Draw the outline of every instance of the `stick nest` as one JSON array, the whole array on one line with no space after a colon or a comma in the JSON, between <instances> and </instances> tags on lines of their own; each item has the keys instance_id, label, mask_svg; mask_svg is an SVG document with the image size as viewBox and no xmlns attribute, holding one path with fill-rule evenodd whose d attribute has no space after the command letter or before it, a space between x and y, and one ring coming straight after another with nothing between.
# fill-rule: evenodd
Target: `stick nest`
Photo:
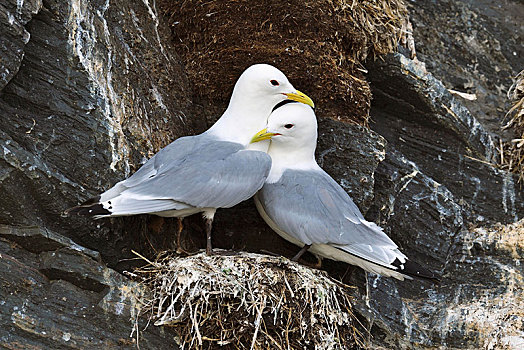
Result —
<instances>
[{"instance_id":1,"label":"stick nest","mask_svg":"<svg viewBox=\"0 0 524 350\"><path fill-rule=\"evenodd\" d=\"M200 254L183 258L172 255L160 257L149 265L135 271L137 277L151 292L140 301L144 306L142 311L150 314L154 324L174 327L179 338L175 340L182 349L207 349L211 348L236 349L348 349L362 347L361 338L357 330L358 322L352 313L348 287L328 277L326 273L299 265L284 258L242 252L233 256L210 255Z\"/></svg>"},{"instance_id":2,"label":"stick nest","mask_svg":"<svg viewBox=\"0 0 524 350\"><path fill-rule=\"evenodd\" d=\"M504 146L502 151L503 157L501 161L503 167L519 175L519 182L524 184L524 69L516 77L514 83L508 92L508 97L514 104L505 117L510 119L504 128L512 128L515 132L515 138L505 145Z\"/></svg>"},{"instance_id":3,"label":"stick nest","mask_svg":"<svg viewBox=\"0 0 524 350\"><path fill-rule=\"evenodd\" d=\"M229 99L235 81L244 69L254 63L270 63L281 69L288 77L295 87L312 97L322 116L364 124L368 121L371 96L370 87L364 76L365 70L362 63L367 57L375 57L396 51L399 41L404 41L409 34L408 12L403 0L331 0L253 1L241 0L237 1L221 0L210 1L188 0L181 2L163 0L158 3L172 30L174 46L185 65L189 77L195 88L195 98L205 111L220 114Z\"/></svg>"}]
</instances>

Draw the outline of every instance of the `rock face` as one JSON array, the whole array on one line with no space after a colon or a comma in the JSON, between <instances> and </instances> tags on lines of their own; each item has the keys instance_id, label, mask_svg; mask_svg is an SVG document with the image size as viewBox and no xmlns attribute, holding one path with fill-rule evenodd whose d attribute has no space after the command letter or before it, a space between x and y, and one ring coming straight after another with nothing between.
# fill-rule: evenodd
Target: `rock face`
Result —
<instances>
[{"instance_id":1,"label":"rock face","mask_svg":"<svg viewBox=\"0 0 524 350\"><path fill-rule=\"evenodd\" d=\"M17 227L0 225L0 286L0 343L3 349L111 349L136 348L137 340L140 346L147 349L160 349L172 336L169 332L165 333L156 327L149 327L143 332L145 323L140 323L138 336L129 337L135 326L131 320L137 315L131 313L136 311L135 298L141 291L137 283L129 281L119 273L106 267L100 261L100 256L97 252L81 247L70 240L53 232L36 227Z\"/></svg>"},{"instance_id":2,"label":"rock face","mask_svg":"<svg viewBox=\"0 0 524 350\"><path fill-rule=\"evenodd\" d=\"M126 348L135 346L129 336L132 326L127 315L123 316L101 304L105 297L119 288L131 288L122 276L106 269L89 256L75 251L79 247L45 240L46 232L58 232L72 238L77 242L100 251L105 260L114 263L122 258L123 245L130 249L144 239L139 227L147 223L147 218L101 223L60 217L63 210L99 192L133 171L154 152L174 138L203 128L200 122L190 118L189 84L167 40L154 5L147 2L131 3L124 1L27 1L4 1L0 6L0 176L0 224L39 226L35 233L31 230L2 228L2 248L0 252L2 295L1 315L2 345L11 348L54 348L58 344L65 348ZM154 329L150 344L147 348L161 348L162 337Z\"/></svg>"},{"instance_id":3,"label":"rock face","mask_svg":"<svg viewBox=\"0 0 524 350\"><path fill-rule=\"evenodd\" d=\"M489 132L500 134L501 119L508 108L507 92L512 83L512 79L522 68L522 59L524 52L522 44L522 21L524 17L524 10L521 2L509 0L445 0L441 1L425 1L407 2L414 29L413 33L416 43L418 58L426 64L429 71L449 89L473 95L476 99L461 99L461 101L483 125Z\"/></svg>"},{"instance_id":4,"label":"rock face","mask_svg":"<svg viewBox=\"0 0 524 350\"><path fill-rule=\"evenodd\" d=\"M370 77L374 84L375 102L373 113L375 122L373 128L388 140L388 148L399 152L415 163L421 172L433 178L439 185L443 185L462 200L461 205L471 219L480 222L485 220L506 222L517 219L523 212L522 194L518 190L513 177L509 174L499 171L494 167L498 153L492 137L472 114L451 95L442 84L426 71L423 63L409 60L400 54L385 60L384 64L378 63L373 65Z\"/></svg>"},{"instance_id":5,"label":"rock face","mask_svg":"<svg viewBox=\"0 0 524 350\"><path fill-rule=\"evenodd\" d=\"M122 247L118 245L124 235L130 241L140 236L139 230L131 227L144 225L145 220L127 224L128 233L116 225L93 224L91 220L65 219L59 215L63 210L100 192L135 170L156 151L176 137L203 129L201 122L191 119L188 82L167 40L162 39L163 32L155 8L144 2L133 4L126 2L73 1L65 3L61 1L45 1L38 13L29 16L40 8L42 3L25 1L23 8L9 7L0 9L6 19L3 28L10 33L10 23L26 23L17 34L28 43L20 46L20 55L16 58L9 55L2 57L2 63L11 72L18 73L6 77L5 87L0 91L0 108L2 115L0 122L0 194L0 222L12 224L39 225L73 237L80 243L100 250L103 255L119 258ZM106 241L106 250L99 241Z\"/></svg>"},{"instance_id":6,"label":"rock face","mask_svg":"<svg viewBox=\"0 0 524 350\"><path fill-rule=\"evenodd\" d=\"M438 2L411 2L409 7L419 59L425 63L410 60L398 54L368 66L374 98L371 114L373 122L372 129L388 140L385 162L380 163L375 174L375 203L366 216L380 223L408 255L442 273L442 282L437 285L398 283L380 278L369 278L363 281L367 287L361 290L361 311L369 321L375 344L393 348L417 348L425 346L453 348L518 349L524 345L522 330L522 251L517 241L522 238L522 222L495 230L471 229L480 226L489 226L496 222L511 223L524 217L523 194L516 177L497 169L498 137L507 137L499 131L507 100L505 94L513 76L522 68L517 58L523 54L517 38L522 36L522 5L509 1L442 1ZM474 101L452 96L448 89L477 95Z\"/></svg>"},{"instance_id":7,"label":"rock face","mask_svg":"<svg viewBox=\"0 0 524 350\"><path fill-rule=\"evenodd\" d=\"M107 188L135 170L157 150L179 136L200 132L209 125L201 113L192 113L191 86L170 42L170 35L153 2L97 1L6 1L0 5L0 220L0 298L0 341L12 348L42 347L119 348L136 347L129 335L132 328L128 313L119 311L132 284L118 273L133 266L131 248L149 255L172 246L174 221L145 216L99 221L61 217L63 210ZM440 285L417 281L399 282L356 271L349 275L345 265L326 261L324 269L359 287L355 301L363 322L369 327L372 345L393 348L447 347L464 348L512 346L517 349L522 341L522 313L514 311L521 307L522 268L521 224L498 230L482 229L498 222L509 225L524 217L524 196L514 177L493 166L498 155L495 120L508 78L521 68L513 55L522 53L511 26L522 7L514 1L500 1L495 9L485 0L477 10L471 0L409 3L421 62L396 54L366 65L374 98L371 111L372 130L325 118L320 111L318 161L351 194L367 218L381 224L408 256L443 274ZM283 241L262 222L250 200L230 210L217 211L214 238L218 247L272 252L292 256L297 248ZM198 216L185 221L185 248L192 250L203 247L204 239ZM151 326L142 336L147 348L161 348L166 335ZM455 97L447 89L477 94L477 102ZM436 11L440 14L438 26L433 24ZM465 22L465 32L453 31ZM455 50L454 41L467 49ZM490 10L490 17L478 11Z\"/></svg>"},{"instance_id":8,"label":"rock face","mask_svg":"<svg viewBox=\"0 0 524 350\"><path fill-rule=\"evenodd\" d=\"M42 1L19 1L9 0L4 2L0 6L0 27L3 35L0 39L0 56L2 59L0 62L0 90L2 90L9 81L17 74L24 56L24 48L30 38L30 33L23 27L31 20L32 16L38 12L42 6Z\"/></svg>"},{"instance_id":9,"label":"rock face","mask_svg":"<svg viewBox=\"0 0 524 350\"><path fill-rule=\"evenodd\" d=\"M492 138L478 121L425 68L423 64L397 54L370 66L370 79L374 90L375 102L371 114L375 122L371 127L388 140L385 160L379 164L375 173L375 203L366 214L369 219L381 224L407 255L442 274L442 281L438 284L419 282L407 282L401 283L376 276L369 276L363 281L359 275L352 277L355 284L367 286L360 291L361 311L369 321L375 343L389 347L444 346L454 348L486 346L497 331L488 328L482 319L475 323L480 311L478 299L486 301L507 297L510 304L521 304L514 286L522 277L522 268L518 265L522 251L509 260L496 241L470 230L471 225L485 226L495 222L512 223L524 215L523 195L516 183L516 177L498 170L491 164L496 153ZM492 323L501 325L509 317L507 307L488 304L485 311L491 313ZM521 334L511 341L514 345L523 340ZM482 248L478 250L472 249L472 239ZM499 340L510 335L502 331ZM512 230L506 230L508 234L516 235ZM521 313L513 318L523 319Z\"/></svg>"}]
</instances>

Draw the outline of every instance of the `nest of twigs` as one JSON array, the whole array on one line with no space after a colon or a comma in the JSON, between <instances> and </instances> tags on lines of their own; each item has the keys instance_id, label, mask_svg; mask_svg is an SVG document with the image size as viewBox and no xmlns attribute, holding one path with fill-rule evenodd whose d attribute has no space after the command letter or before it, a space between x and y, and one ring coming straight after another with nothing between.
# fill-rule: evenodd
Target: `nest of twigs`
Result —
<instances>
[{"instance_id":1,"label":"nest of twigs","mask_svg":"<svg viewBox=\"0 0 524 350\"><path fill-rule=\"evenodd\" d=\"M400 41L405 41L409 33L408 13L403 0L308 0L274 1L265 0L251 1L246 0L234 1L224 0L208 1L188 0L181 2L169 0L161 0L159 4L172 29L174 44L185 66L191 81L195 88L196 101L204 106L207 113L216 108L221 112L230 96L234 82L245 68L254 63L268 63L277 66L288 76L295 87L312 97L323 116L365 124L368 120L371 96L370 87L364 76L365 69L361 63L368 57L374 57L395 51Z\"/></svg>"},{"instance_id":2,"label":"nest of twigs","mask_svg":"<svg viewBox=\"0 0 524 350\"><path fill-rule=\"evenodd\" d=\"M508 91L508 97L513 103L513 105L506 115L509 120L504 127L504 129L510 128L514 130L516 136L511 141L504 146L501 153L503 157L501 161L502 165L511 171L519 175L519 182L524 184L524 69L516 77L514 83Z\"/></svg>"},{"instance_id":3,"label":"nest of twigs","mask_svg":"<svg viewBox=\"0 0 524 350\"><path fill-rule=\"evenodd\" d=\"M176 341L182 349L345 349L359 348L363 346L357 327L358 323L351 311L351 300L347 292L348 287L330 278L323 272L302 266L284 258L248 253L242 253L232 256L215 255L211 257L201 253L187 257L179 257L172 255L164 255L148 265L135 271L137 277L151 292L140 301L144 305L142 311L149 314L155 325L174 327L178 336Z\"/></svg>"}]
</instances>

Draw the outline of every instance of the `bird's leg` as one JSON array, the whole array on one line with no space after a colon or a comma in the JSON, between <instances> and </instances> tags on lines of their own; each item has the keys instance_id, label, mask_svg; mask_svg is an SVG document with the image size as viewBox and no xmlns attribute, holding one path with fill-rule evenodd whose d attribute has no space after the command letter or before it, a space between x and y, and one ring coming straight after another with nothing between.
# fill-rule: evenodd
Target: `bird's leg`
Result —
<instances>
[{"instance_id":1,"label":"bird's leg","mask_svg":"<svg viewBox=\"0 0 524 350\"><path fill-rule=\"evenodd\" d=\"M189 254L182 246L181 234L183 230L183 218L177 217L177 239L176 246L177 246L176 250L177 254L183 253L188 254Z\"/></svg>"},{"instance_id":2,"label":"bird's leg","mask_svg":"<svg viewBox=\"0 0 524 350\"><path fill-rule=\"evenodd\" d=\"M313 268L320 269L322 266L322 261L321 257L315 255L317 260L317 262L312 266Z\"/></svg>"},{"instance_id":3,"label":"bird's leg","mask_svg":"<svg viewBox=\"0 0 524 350\"><path fill-rule=\"evenodd\" d=\"M212 255L213 253L211 237L212 226L213 220L216 210L217 209L213 209L213 210L206 211L202 214L205 220L206 242L206 254L208 255Z\"/></svg>"},{"instance_id":4,"label":"bird's leg","mask_svg":"<svg viewBox=\"0 0 524 350\"><path fill-rule=\"evenodd\" d=\"M300 258L311 246L311 244L305 244L302 249L292 258L292 262L293 261L297 262Z\"/></svg>"},{"instance_id":5,"label":"bird's leg","mask_svg":"<svg viewBox=\"0 0 524 350\"><path fill-rule=\"evenodd\" d=\"M212 223L213 219L206 218L205 220L206 232L206 254L208 255L212 255L213 252L212 247L211 233L212 227Z\"/></svg>"}]
</instances>

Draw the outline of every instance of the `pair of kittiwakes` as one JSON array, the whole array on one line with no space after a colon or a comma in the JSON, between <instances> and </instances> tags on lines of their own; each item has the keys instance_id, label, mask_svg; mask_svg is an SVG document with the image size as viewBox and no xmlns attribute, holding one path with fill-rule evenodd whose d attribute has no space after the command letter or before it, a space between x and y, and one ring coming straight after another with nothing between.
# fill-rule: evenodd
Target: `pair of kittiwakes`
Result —
<instances>
[{"instance_id":1,"label":"pair of kittiwakes","mask_svg":"<svg viewBox=\"0 0 524 350\"><path fill-rule=\"evenodd\" d=\"M297 260L307 250L317 255L359 266L368 271L401 279L415 277L437 279L433 273L407 258L379 226L366 220L350 197L317 163L314 156L317 138L317 125L313 102L308 96L296 90L281 71L267 64L256 64L245 70L236 83L228 107L221 117L210 129L199 135L179 138L157 153L132 175L98 196L76 207L69 209L66 213L99 217L125 216L146 213L169 217L182 217L201 212L206 221L207 253L212 254L211 237L212 222L217 208L228 208L254 196L258 211L271 228L284 238L302 248L293 260Z\"/></svg>"}]
</instances>

